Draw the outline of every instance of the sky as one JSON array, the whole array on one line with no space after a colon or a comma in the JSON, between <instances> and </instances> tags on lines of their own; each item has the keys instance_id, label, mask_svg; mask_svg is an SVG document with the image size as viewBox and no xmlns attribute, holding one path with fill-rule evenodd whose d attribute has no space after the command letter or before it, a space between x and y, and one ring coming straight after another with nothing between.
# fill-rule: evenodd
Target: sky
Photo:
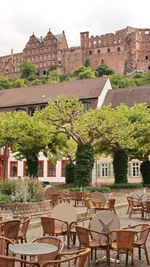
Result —
<instances>
[{"instance_id":1,"label":"sky","mask_svg":"<svg viewBox=\"0 0 150 267\"><path fill-rule=\"evenodd\" d=\"M49 30L49 28L54 35L61 33L64 29L69 47L74 46L80 46L80 32L89 31L89 35L95 36L112 32L113 33L116 31L130 26L138 28L150 28L150 0L74 0L76 1L68 0L42 0L3 0L0 5L0 56L9 55L12 48L14 53L22 52L32 33L37 37L45 36Z\"/></svg>"}]
</instances>

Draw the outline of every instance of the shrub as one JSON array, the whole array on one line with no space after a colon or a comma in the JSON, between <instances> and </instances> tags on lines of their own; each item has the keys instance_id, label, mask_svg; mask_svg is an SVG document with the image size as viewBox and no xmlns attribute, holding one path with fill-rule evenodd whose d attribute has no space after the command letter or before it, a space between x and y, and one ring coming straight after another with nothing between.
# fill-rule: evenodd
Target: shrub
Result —
<instances>
[{"instance_id":1,"label":"shrub","mask_svg":"<svg viewBox=\"0 0 150 267\"><path fill-rule=\"evenodd\" d=\"M0 184L0 192L5 195L10 195L15 191L16 185L17 185L15 181L8 181L10 180L2 182Z\"/></svg>"},{"instance_id":2,"label":"shrub","mask_svg":"<svg viewBox=\"0 0 150 267\"><path fill-rule=\"evenodd\" d=\"M66 183L74 183L75 179L75 164L71 163L68 163L65 167L65 173Z\"/></svg>"},{"instance_id":3,"label":"shrub","mask_svg":"<svg viewBox=\"0 0 150 267\"><path fill-rule=\"evenodd\" d=\"M71 188L67 188L69 191L76 192L83 190L89 190L91 192L99 192L106 193L110 193L110 191L111 191L109 187L105 186L101 186L103 187L82 187L84 188L79 187Z\"/></svg>"},{"instance_id":4,"label":"shrub","mask_svg":"<svg viewBox=\"0 0 150 267\"><path fill-rule=\"evenodd\" d=\"M28 180L27 178L28 193L27 197L27 201L40 201L44 199L44 190L42 184L36 179L30 179Z\"/></svg>"},{"instance_id":5,"label":"shrub","mask_svg":"<svg viewBox=\"0 0 150 267\"><path fill-rule=\"evenodd\" d=\"M145 161L141 163L140 170L142 174L143 182L145 184L149 184L150 182L150 161Z\"/></svg>"},{"instance_id":6,"label":"shrub","mask_svg":"<svg viewBox=\"0 0 150 267\"><path fill-rule=\"evenodd\" d=\"M116 150L113 158L113 164L115 180L115 183L125 183L127 182L127 178L128 162L128 157L124 149L118 149L120 150Z\"/></svg>"},{"instance_id":7,"label":"shrub","mask_svg":"<svg viewBox=\"0 0 150 267\"><path fill-rule=\"evenodd\" d=\"M107 187L111 189L139 189L143 188L143 185L142 184L138 184L126 183L115 183L117 184L108 185Z\"/></svg>"},{"instance_id":8,"label":"shrub","mask_svg":"<svg viewBox=\"0 0 150 267\"><path fill-rule=\"evenodd\" d=\"M0 204L6 204L11 202L10 197L9 196L4 194L0 194Z\"/></svg>"}]
</instances>

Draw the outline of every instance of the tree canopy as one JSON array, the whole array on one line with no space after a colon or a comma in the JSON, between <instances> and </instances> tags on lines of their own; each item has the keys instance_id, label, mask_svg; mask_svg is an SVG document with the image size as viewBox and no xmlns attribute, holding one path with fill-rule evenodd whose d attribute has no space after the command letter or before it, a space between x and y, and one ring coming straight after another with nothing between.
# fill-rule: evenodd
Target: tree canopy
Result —
<instances>
[{"instance_id":1,"label":"tree canopy","mask_svg":"<svg viewBox=\"0 0 150 267\"><path fill-rule=\"evenodd\" d=\"M35 65L30 62L26 60L22 60L20 64L19 65L20 72L21 76L21 78L26 78L24 79L32 80L36 78L37 70L35 66Z\"/></svg>"}]
</instances>

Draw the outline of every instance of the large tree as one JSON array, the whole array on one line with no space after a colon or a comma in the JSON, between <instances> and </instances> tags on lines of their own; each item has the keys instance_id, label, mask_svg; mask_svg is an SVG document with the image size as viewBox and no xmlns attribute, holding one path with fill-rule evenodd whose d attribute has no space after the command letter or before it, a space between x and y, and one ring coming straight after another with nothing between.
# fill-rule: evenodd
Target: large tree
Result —
<instances>
[{"instance_id":1,"label":"large tree","mask_svg":"<svg viewBox=\"0 0 150 267\"><path fill-rule=\"evenodd\" d=\"M25 78L26 79L31 80L35 79L37 74L37 70L35 66L35 65L30 62L26 60L22 60L20 64L19 65L20 72L21 76L21 78Z\"/></svg>"}]
</instances>

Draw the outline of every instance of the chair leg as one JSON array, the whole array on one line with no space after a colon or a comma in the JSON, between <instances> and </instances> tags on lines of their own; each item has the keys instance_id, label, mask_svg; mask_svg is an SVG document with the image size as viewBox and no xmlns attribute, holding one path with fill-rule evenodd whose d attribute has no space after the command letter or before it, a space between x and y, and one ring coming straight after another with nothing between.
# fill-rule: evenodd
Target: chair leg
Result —
<instances>
[{"instance_id":1,"label":"chair leg","mask_svg":"<svg viewBox=\"0 0 150 267\"><path fill-rule=\"evenodd\" d=\"M127 249L126 254L126 267L128 264L128 257L129 251Z\"/></svg>"},{"instance_id":2,"label":"chair leg","mask_svg":"<svg viewBox=\"0 0 150 267\"><path fill-rule=\"evenodd\" d=\"M141 247L139 245L138 248L139 260L141 260Z\"/></svg>"},{"instance_id":3,"label":"chair leg","mask_svg":"<svg viewBox=\"0 0 150 267\"><path fill-rule=\"evenodd\" d=\"M143 248L144 248L144 249L147 262L147 265L150 265L148 254L145 244Z\"/></svg>"}]
</instances>

